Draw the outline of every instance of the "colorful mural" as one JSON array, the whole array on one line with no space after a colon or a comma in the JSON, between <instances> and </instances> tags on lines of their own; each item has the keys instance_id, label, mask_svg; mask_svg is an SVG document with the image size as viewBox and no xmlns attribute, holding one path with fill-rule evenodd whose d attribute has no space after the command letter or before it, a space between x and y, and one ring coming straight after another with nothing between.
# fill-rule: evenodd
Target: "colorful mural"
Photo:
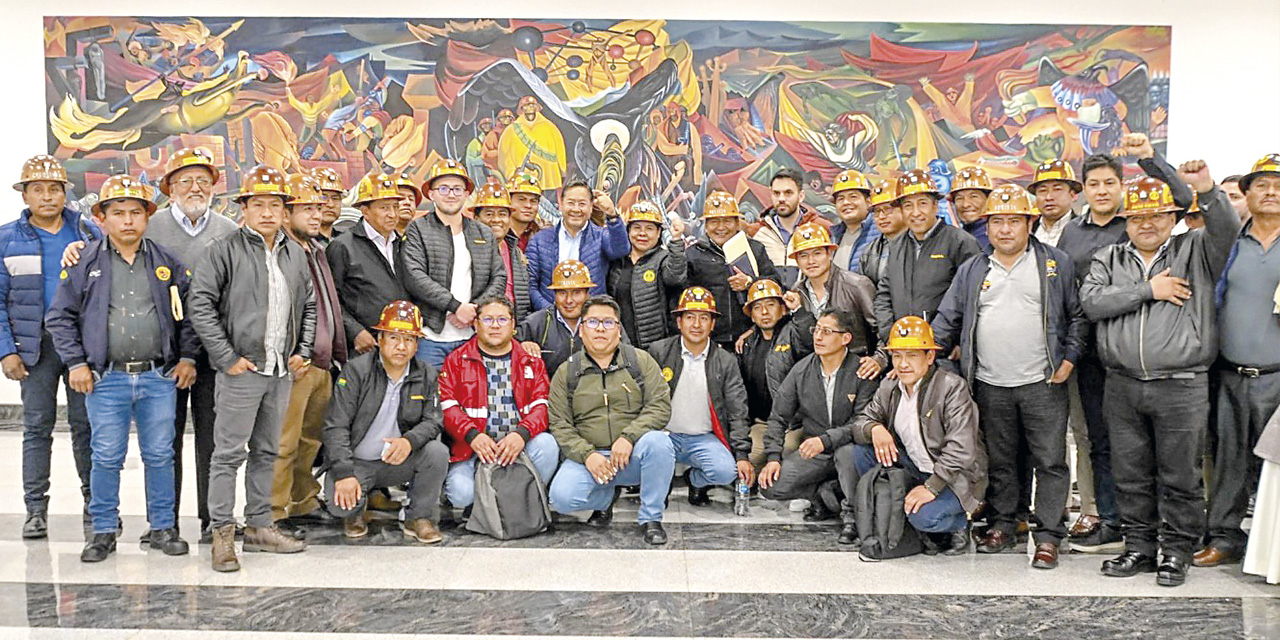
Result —
<instances>
[{"instance_id":1,"label":"colorful mural","mask_svg":"<svg viewBox=\"0 0 1280 640\"><path fill-rule=\"evenodd\" d=\"M1171 29L1163 26L1107 26L625 20L568 21L464 19L46 17L44 24L49 146L88 191L122 170L154 181L177 148L204 145L223 164L227 190L254 163L269 163L288 172L319 165L335 168L351 185L371 169L406 171L420 178L440 156L462 160L473 177L508 176L520 165L535 169L548 191L579 175L624 203L640 198L655 199L669 210L688 216L712 187L729 189L753 212L768 205L768 176L783 166L804 171L813 205L824 202L835 174L847 168L885 176L910 168L927 168L944 186L957 169L980 164L998 179L1025 180L1039 161L1059 155L1077 161L1087 154L1112 149L1124 132L1145 132L1162 145L1167 127Z\"/></svg>"}]
</instances>

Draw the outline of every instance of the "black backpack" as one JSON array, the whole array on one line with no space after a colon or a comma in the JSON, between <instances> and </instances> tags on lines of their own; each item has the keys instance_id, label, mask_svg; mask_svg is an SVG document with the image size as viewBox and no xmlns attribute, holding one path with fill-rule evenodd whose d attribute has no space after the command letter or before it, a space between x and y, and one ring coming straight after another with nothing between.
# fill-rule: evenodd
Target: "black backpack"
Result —
<instances>
[{"instance_id":1,"label":"black backpack","mask_svg":"<svg viewBox=\"0 0 1280 640\"><path fill-rule=\"evenodd\" d=\"M920 535L908 522L904 508L904 498L911 488L906 470L898 467L886 467L877 463L875 468L863 475L858 481L855 500L855 521L861 540L860 556L873 560L899 558L922 553L923 545Z\"/></svg>"},{"instance_id":2,"label":"black backpack","mask_svg":"<svg viewBox=\"0 0 1280 640\"><path fill-rule=\"evenodd\" d=\"M517 539L536 535L550 529L552 521L545 486L531 460L523 451L513 463L505 467L495 463L478 463L475 472L475 496L471 515L465 528L469 531L484 534L500 540Z\"/></svg>"}]
</instances>

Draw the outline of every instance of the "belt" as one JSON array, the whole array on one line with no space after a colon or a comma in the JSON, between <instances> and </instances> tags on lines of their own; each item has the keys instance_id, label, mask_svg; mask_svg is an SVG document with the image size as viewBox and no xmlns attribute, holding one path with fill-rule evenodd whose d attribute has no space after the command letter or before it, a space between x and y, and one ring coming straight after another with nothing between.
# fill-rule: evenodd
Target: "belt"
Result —
<instances>
[{"instance_id":1,"label":"belt","mask_svg":"<svg viewBox=\"0 0 1280 640\"><path fill-rule=\"evenodd\" d=\"M109 364L108 369L123 372L129 374L138 374L147 372L160 367L163 364L161 360L151 360L124 362L113 362Z\"/></svg>"},{"instance_id":2,"label":"belt","mask_svg":"<svg viewBox=\"0 0 1280 640\"><path fill-rule=\"evenodd\" d=\"M1238 365L1227 361L1223 361L1227 369L1236 373L1241 376L1249 378L1256 378L1261 376L1280 372L1280 365L1265 367L1255 367Z\"/></svg>"}]
</instances>

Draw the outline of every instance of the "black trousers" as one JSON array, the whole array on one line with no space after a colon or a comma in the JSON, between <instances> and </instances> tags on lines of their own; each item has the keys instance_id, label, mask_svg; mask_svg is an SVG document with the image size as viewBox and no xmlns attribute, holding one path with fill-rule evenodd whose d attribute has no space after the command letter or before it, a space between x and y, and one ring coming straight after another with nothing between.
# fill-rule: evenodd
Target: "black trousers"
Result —
<instances>
[{"instance_id":1,"label":"black trousers","mask_svg":"<svg viewBox=\"0 0 1280 640\"><path fill-rule=\"evenodd\" d=\"M1207 374L1201 373L1188 378L1142 381L1111 371L1107 374L1104 406L1108 417L1120 519L1128 551L1154 556L1157 550L1188 561L1205 529L1205 507L1201 476L1202 444L1209 410Z\"/></svg>"},{"instance_id":2,"label":"black trousers","mask_svg":"<svg viewBox=\"0 0 1280 640\"><path fill-rule=\"evenodd\" d=\"M989 484L987 498L992 513L991 526L1009 535L1015 534L1023 478L1034 474L1036 485L1032 521L1036 524L1034 538L1037 543L1058 542L1066 535L1064 514L1070 490L1070 472L1065 459L1069 409L1067 385L1040 382L1014 387L999 387L976 381L974 391L987 451ZM1025 448L1026 458L1019 455L1020 448Z\"/></svg>"},{"instance_id":3,"label":"black trousers","mask_svg":"<svg viewBox=\"0 0 1280 640\"><path fill-rule=\"evenodd\" d=\"M197 378L191 389L177 389L174 448L175 516L179 513L182 495L184 434L186 429L189 404L195 438L196 483L197 487L198 513L202 528L211 523L208 508L209 471L214 447L213 433L216 410L214 398L216 373L208 363L207 358L202 355L197 361Z\"/></svg>"},{"instance_id":4,"label":"black trousers","mask_svg":"<svg viewBox=\"0 0 1280 640\"><path fill-rule=\"evenodd\" d=\"M1116 488L1113 474L1109 430L1104 406L1106 371L1096 355L1089 355L1081 358L1075 369L1090 445L1089 457L1092 466L1095 501L1100 520L1118 526L1119 517L1116 499Z\"/></svg>"},{"instance_id":5,"label":"black trousers","mask_svg":"<svg viewBox=\"0 0 1280 640\"><path fill-rule=\"evenodd\" d=\"M1269 419L1280 404L1280 372L1248 378L1232 369L1221 371L1215 424L1216 442L1208 513L1209 543L1225 551L1243 552L1246 540L1241 524L1247 510L1249 494L1257 485L1261 460L1251 452Z\"/></svg>"}]
</instances>

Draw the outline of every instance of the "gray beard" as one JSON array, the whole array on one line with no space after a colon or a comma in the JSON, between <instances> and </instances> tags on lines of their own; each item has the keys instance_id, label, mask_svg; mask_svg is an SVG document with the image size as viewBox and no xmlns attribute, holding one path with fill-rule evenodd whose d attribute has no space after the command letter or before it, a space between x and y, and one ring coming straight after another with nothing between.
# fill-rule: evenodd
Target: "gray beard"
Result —
<instances>
[{"instance_id":1,"label":"gray beard","mask_svg":"<svg viewBox=\"0 0 1280 640\"><path fill-rule=\"evenodd\" d=\"M180 203L175 202L174 205L185 215L189 218L197 219L209 211L209 206L207 204L197 210L194 205L186 202Z\"/></svg>"}]
</instances>

